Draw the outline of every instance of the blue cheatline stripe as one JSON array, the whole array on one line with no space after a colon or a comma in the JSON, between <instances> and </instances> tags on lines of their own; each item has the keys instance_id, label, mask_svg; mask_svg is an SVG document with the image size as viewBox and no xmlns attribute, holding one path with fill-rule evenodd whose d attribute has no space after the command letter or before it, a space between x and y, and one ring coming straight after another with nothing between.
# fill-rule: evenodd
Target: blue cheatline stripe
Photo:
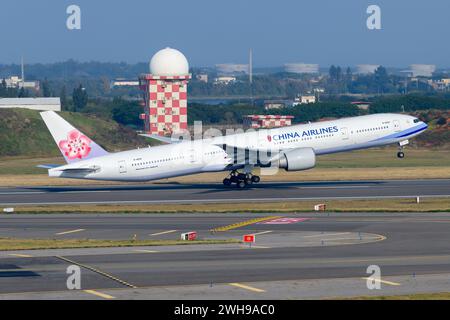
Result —
<instances>
[{"instance_id":1,"label":"blue cheatline stripe","mask_svg":"<svg viewBox=\"0 0 450 320\"><path fill-rule=\"evenodd\" d=\"M384 140L393 139L405 137L419 132L427 129L429 125L423 124L420 125L403 131L402 131L385 137L379 138L373 141L377 141Z\"/></svg>"},{"instance_id":2,"label":"blue cheatline stripe","mask_svg":"<svg viewBox=\"0 0 450 320\"><path fill-rule=\"evenodd\" d=\"M412 132L399 136L399 138L402 137L414 134L418 132L426 130L428 127L428 126L424 127L423 127Z\"/></svg>"},{"instance_id":3,"label":"blue cheatline stripe","mask_svg":"<svg viewBox=\"0 0 450 320\"><path fill-rule=\"evenodd\" d=\"M408 136L426 130L429 126L425 124L426 125L421 125L387 136L370 141L358 144L344 146L340 147L336 147L324 149L319 149L315 150L316 154L319 155L354 150L380 146L391 143L395 143L396 139Z\"/></svg>"}]
</instances>

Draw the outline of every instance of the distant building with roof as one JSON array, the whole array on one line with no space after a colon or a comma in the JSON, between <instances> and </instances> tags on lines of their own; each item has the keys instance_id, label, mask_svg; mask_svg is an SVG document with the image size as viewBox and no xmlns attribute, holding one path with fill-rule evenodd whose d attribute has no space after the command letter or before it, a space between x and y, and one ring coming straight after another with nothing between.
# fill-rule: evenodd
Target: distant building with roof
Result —
<instances>
[{"instance_id":1,"label":"distant building with roof","mask_svg":"<svg viewBox=\"0 0 450 320\"><path fill-rule=\"evenodd\" d=\"M0 109L11 108L21 108L34 110L45 111L61 111L61 103L60 98L0 98Z\"/></svg>"},{"instance_id":2,"label":"distant building with roof","mask_svg":"<svg viewBox=\"0 0 450 320\"><path fill-rule=\"evenodd\" d=\"M304 74L314 74L319 73L319 65L317 64L296 63L285 63L284 68L285 72L291 73Z\"/></svg>"},{"instance_id":3,"label":"distant building with roof","mask_svg":"<svg viewBox=\"0 0 450 320\"><path fill-rule=\"evenodd\" d=\"M317 100L315 95L298 95L294 100L292 106L297 106L303 104L305 104L316 103L316 99Z\"/></svg>"},{"instance_id":4,"label":"distant building with roof","mask_svg":"<svg viewBox=\"0 0 450 320\"><path fill-rule=\"evenodd\" d=\"M435 65L423 64L413 64L409 66L412 72L413 77L431 77L434 72L436 71L436 67Z\"/></svg>"},{"instance_id":5,"label":"distant building with roof","mask_svg":"<svg viewBox=\"0 0 450 320\"><path fill-rule=\"evenodd\" d=\"M139 80L131 79L116 79L112 81L111 82L110 86L111 88L120 87L139 87L140 83Z\"/></svg>"},{"instance_id":6,"label":"distant building with roof","mask_svg":"<svg viewBox=\"0 0 450 320\"><path fill-rule=\"evenodd\" d=\"M368 110L370 107L371 103L366 101L354 101L352 102L351 103L351 104L357 107L362 110Z\"/></svg>"},{"instance_id":7,"label":"distant building with roof","mask_svg":"<svg viewBox=\"0 0 450 320\"><path fill-rule=\"evenodd\" d=\"M38 81L26 81L21 78L18 76L12 76L8 78L0 79L0 83L4 81L7 87L10 88L19 88L30 89L35 91L39 91L40 89L40 82Z\"/></svg>"},{"instance_id":8,"label":"distant building with roof","mask_svg":"<svg viewBox=\"0 0 450 320\"><path fill-rule=\"evenodd\" d=\"M264 102L264 106L265 110L275 109L279 109L287 107L292 105L292 101L282 100L265 100Z\"/></svg>"}]
</instances>

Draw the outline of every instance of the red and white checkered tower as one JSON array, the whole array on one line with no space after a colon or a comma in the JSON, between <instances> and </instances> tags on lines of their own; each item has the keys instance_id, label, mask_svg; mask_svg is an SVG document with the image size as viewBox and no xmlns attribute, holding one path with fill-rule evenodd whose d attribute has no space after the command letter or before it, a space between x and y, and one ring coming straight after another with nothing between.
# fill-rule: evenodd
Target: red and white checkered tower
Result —
<instances>
[{"instance_id":1,"label":"red and white checkered tower","mask_svg":"<svg viewBox=\"0 0 450 320\"><path fill-rule=\"evenodd\" d=\"M187 88L188 82L191 78L189 71L189 65L186 58L180 51L170 48L166 48L156 53L152 58L150 62L150 74L145 74L140 77L140 87L144 92L144 103L145 113L141 114L140 118L144 121L146 133L167 136L187 129Z\"/></svg>"}]
</instances>

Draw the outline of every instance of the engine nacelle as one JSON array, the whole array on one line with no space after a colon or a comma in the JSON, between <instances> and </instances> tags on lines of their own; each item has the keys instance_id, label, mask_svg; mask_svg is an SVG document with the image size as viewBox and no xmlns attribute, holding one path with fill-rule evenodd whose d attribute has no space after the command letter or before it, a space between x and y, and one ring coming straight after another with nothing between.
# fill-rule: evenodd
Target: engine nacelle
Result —
<instances>
[{"instance_id":1,"label":"engine nacelle","mask_svg":"<svg viewBox=\"0 0 450 320\"><path fill-rule=\"evenodd\" d=\"M280 154L279 163L279 167L283 168L287 171L298 171L307 170L315 167L316 163L316 156L314 150L311 148L300 148L285 152Z\"/></svg>"}]
</instances>

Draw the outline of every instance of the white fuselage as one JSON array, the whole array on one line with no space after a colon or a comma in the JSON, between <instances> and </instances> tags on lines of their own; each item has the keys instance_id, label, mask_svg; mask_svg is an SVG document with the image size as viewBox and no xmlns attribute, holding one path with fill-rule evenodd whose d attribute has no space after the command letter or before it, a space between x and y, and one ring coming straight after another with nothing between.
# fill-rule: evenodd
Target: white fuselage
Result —
<instances>
[{"instance_id":1,"label":"white fuselage","mask_svg":"<svg viewBox=\"0 0 450 320\"><path fill-rule=\"evenodd\" d=\"M231 146L241 149L258 150L269 150L276 153L299 148L312 148L315 154L319 155L387 145L404 141L417 135L427 129L426 124L411 116L396 114L376 114L364 116L312 123L280 128L255 131L231 135L171 144L110 154L49 170L49 176L98 180L123 181L147 181L205 172L230 170L237 167L233 165L234 158L224 150L224 145ZM68 168L75 169L79 167L90 167L97 168L95 172L81 173L61 171Z\"/></svg>"}]
</instances>

